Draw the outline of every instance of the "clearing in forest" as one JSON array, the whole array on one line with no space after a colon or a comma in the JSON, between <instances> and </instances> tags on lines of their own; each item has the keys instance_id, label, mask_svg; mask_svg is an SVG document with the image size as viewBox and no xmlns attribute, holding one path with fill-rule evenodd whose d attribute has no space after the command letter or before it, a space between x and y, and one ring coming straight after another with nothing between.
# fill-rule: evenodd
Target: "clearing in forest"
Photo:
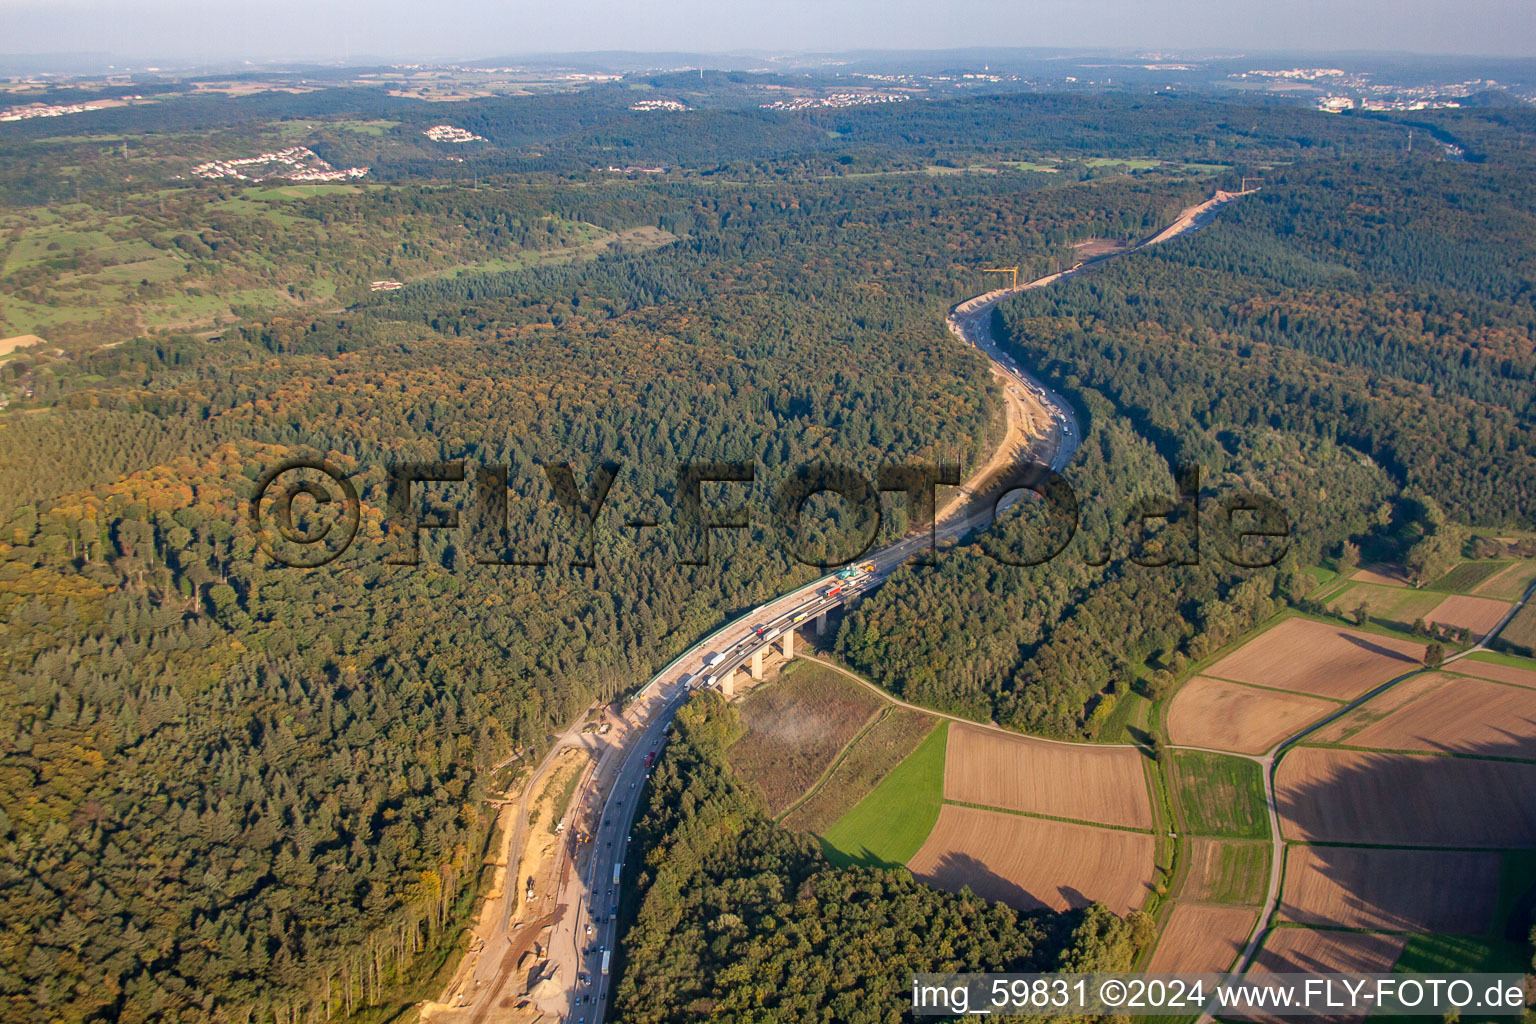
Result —
<instances>
[{"instance_id":1,"label":"clearing in forest","mask_svg":"<svg viewBox=\"0 0 1536 1024\"><path fill-rule=\"evenodd\" d=\"M763 793L771 815L781 812L816 782L846 745L883 705L879 697L853 680L813 661L797 660L790 663L777 681L756 687L741 705L741 717L747 732L730 748L727 756L734 769Z\"/></svg>"},{"instance_id":2,"label":"clearing in forest","mask_svg":"<svg viewBox=\"0 0 1536 1024\"><path fill-rule=\"evenodd\" d=\"M878 783L909 755L935 727L939 719L907 708L890 706L872 727L857 739L818 787L800 804L792 809L781 821L787 827L822 834L873 790Z\"/></svg>"}]
</instances>

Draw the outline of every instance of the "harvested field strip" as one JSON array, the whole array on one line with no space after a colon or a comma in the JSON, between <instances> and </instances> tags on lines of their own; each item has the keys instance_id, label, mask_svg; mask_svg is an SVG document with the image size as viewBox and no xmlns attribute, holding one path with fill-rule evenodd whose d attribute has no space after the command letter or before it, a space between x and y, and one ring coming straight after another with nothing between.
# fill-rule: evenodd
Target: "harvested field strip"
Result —
<instances>
[{"instance_id":1,"label":"harvested field strip","mask_svg":"<svg viewBox=\"0 0 1536 1024\"><path fill-rule=\"evenodd\" d=\"M1175 799L1183 821L1183 832L1196 835L1257 839L1269 839L1268 821L1260 765L1247 759L1197 751L1174 751L1173 772Z\"/></svg>"},{"instance_id":2,"label":"harvested field strip","mask_svg":"<svg viewBox=\"0 0 1536 1024\"><path fill-rule=\"evenodd\" d=\"M1204 676L1196 676L1184 685L1174 697L1167 714L1168 742L1177 745L1205 747L1256 754L1270 749L1306 724L1337 709L1340 705L1326 700L1282 691L1264 690L1245 684L1229 682Z\"/></svg>"},{"instance_id":3,"label":"harvested field strip","mask_svg":"<svg viewBox=\"0 0 1536 1024\"><path fill-rule=\"evenodd\" d=\"M1178 898L1182 901L1259 905L1265 897L1269 875L1271 848L1268 843L1192 838L1188 844L1188 869Z\"/></svg>"},{"instance_id":4,"label":"harvested field strip","mask_svg":"<svg viewBox=\"0 0 1536 1024\"><path fill-rule=\"evenodd\" d=\"M1521 849L1536 846L1536 765L1458 756L1399 754L1301 746L1281 760L1276 777L1276 797L1285 837L1307 841L1389 846Z\"/></svg>"},{"instance_id":5,"label":"harvested field strip","mask_svg":"<svg viewBox=\"0 0 1536 1024\"><path fill-rule=\"evenodd\" d=\"M937 719L909 709L890 706L866 732L859 736L810 794L783 817L782 824L795 829L821 833L842 817L913 751L938 723Z\"/></svg>"},{"instance_id":6,"label":"harvested field strip","mask_svg":"<svg viewBox=\"0 0 1536 1024\"><path fill-rule=\"evenodd\" d=\"M756 689L741 705L741 717L747 732L727 751L732 766L764 794L771 814L778 814L802 795L826 770L851 739L884 705L874 693L849 678L810 661L791 662L779 680Z\"/></svg>"},{"instance_id":7,"label":"harvested field strip","mask_svg":"<svg viewBox=\"0 0 1536 1024\"><path fill-rule=\"evenodd\" d=\"M1112 825L1076 818L1038 813L964 801L944 799L944 806L968 807L972 809L1044 820L1083 825L1092 827L1147 834L1154 832L1152 828L1137 828L1129 826Z\"/></svg>"},{"instance_id":8,"label":"harvested field strip","mask_svg":"<svg viewBox=\"0 0 1536 1024\"><path fill-rule=\"evenodd\" d=\"M826 831L822 848L833 862L843 866L854 863L893 866L906 862L923 846L939 816L942 799L946 740L950 723L942 722L893 770L876 787Z\"/></svg>"},{"instance_id":9,"label":"harvested field strip","mask_svg":"<svg viewBox=\"0 0 1536 1024\"><path fill-rule=\"evenodd\" d=\"M1357 569L1351 576L1352 580L1389 586L1406 587L1411 585L1406 572L1401 566L1388 564L1375 564Z\"/></svg>"},{"instance_id":10,"label":"harvested field strip","mask_svg":"<svg viewBox=\"0 0 1536 1024\"><path fill-rule=\"evenodd\" d=\"M1402 953L1407 940L1404 936L1364 932L1332 931L1282 925L1268 933L1250 974L1388 973ZM1234 1020L1253 1021L1265 1024L1294 1024L1299 1018L1253 1013L1229 1016ZM1365 1019L1362 1015L1352 1016L1322 1016L1309 1018L1314 1021L1359 1021Z\"/></svg>"},{"instance_id":11,"label":"harvested field strip","mask_svg":"<svg viewBox=\"0 0 1536 1024\"><path fill-rule=\"evenodd\" d=\"M1513 564L1472 591L1478 596L1514 601L1523 597L1536 575L1536 566L1527 561Z\"/></svg>"},{"instance_id":12,"label":"harvested field strip","mask_svg":"<svg viewBox=\"0 0 1536 1024\"><path fill-rule=\"evenodd\" d=\"M1080 908L1097 899L1119 915L1140 907L1150 892L1154 873L1154 838L1148 834L1062 823L1043 819L944 805L932 834L907 865L919 879L951 892L966 886L985 898L1000 900L1020 910Z\"/></svg>"},{"instance_id":13,"label":"harvested field strip","mask_svg":"<svg viewBox=\"0 0 1536 1024\"><path fill-rule=\"evenodd\" d=\"M1450 667L1451 671L1473 675L1479 678L1529 687L1536 687L1536 661L1491 655L1479 652L1473 656L1456 661Z\"/></svg>"},{"instance_id":14,"label":"harvested field strip","mask_svg":"<svg viewBox=\"0 0 1536 1024\"><path fill-rule=\"evenodd\" d=\"M1336 709L1350 703L1348 699L1307 694L1298 694L1295 690L1273 685L1221 678L1211 674L1207 673L1197 677L1236 686L1240 686L1259 692L1297 696L1303 696L1307 699L1323 702Z\"/></svg>"},{"instance_id":15,"label":"harvested field strip","mask_svg":"<svg viewBox=\"0 0 1536 1024\"><path fill-rule=\"evenodd\" d=\"M1434 932L1481 934L1491 925L1500 882L1501 860L1499 854L1294 845L1287 856L1284 890L1278 911L1285 920L1307 925L1398 932Z\"/></svg>"},{"instance_id":16,"label":"harvested field strip","mask_svg":"<svg viewBox=\"0 0 1536 1024\"><path fill-rule=\"evenodd\" d=\"M1511 749L1524 751L1524 760L1536 761L1536 689L1458 676L1431 693L1354 734L1348 740L1348 746L1386 750L1429 751L1466 754L1499 753L1508 758Z\"/></svg>"},{"instance_id":17,"label":"harvested field strip","mask_svg":"<svg viewBox=\"0 0 1536 1024\"><path fill-rule=\"evenodd\" d=\"M1151 829L1153 820L1144 756L1138 748L1057 743L954 723L951 727L944 782L944 798L957 802L1120 826Z\"/></svg>"},{"instance_id":18,"label":"harvested field strip","mask_svg":"<svg viewBox=\"0 0 1536 1024\"><path fill-rule=\"evenodd\" d=\"M1424 617L1428 623L1469 629L1476 638L1480 639L1498 624L1511 608L1509 603L1481 597L1455 595L1446 598Z\"/></svg>"},{"instance_id":19,"label":"harvested field strip","mask_svg":"<svg viewBox=\"0 0 1536 1024\"><path fill-rule=\"evenodd\" d=\"M1231 967L1245 944L1258 917L1257 910L1240 907L1200 905L1181 903L1175 905L1146 969L1147 973L1223 973Z\"/></svg>"},{"instance_id":20,"label":"harvested field strip","mask_svg":"<svg viewBox=\"0 0 1536 1024\"><path fill-rule=\"evenodd\" d=\"M1206 673L1211 676L1338 699L1352 699L1389 680L1417 668L1424 651L1423 644L1293 616L1262 633L1216 663Z\"/></svg>"},{"instance_id":21,"label":"harvested field strip","mask_svg":"<svg viewBox=\"0 0 1536 1024\"><path fill-rule=\"evenodd\" d=\"M1327 744L1342 743L1356 732L1388 716L1449 682L1463 678L1449 673L1423 672L1402 681L1307 736L1304 741L1310 744Z\"/></svg>"}]
</instances>

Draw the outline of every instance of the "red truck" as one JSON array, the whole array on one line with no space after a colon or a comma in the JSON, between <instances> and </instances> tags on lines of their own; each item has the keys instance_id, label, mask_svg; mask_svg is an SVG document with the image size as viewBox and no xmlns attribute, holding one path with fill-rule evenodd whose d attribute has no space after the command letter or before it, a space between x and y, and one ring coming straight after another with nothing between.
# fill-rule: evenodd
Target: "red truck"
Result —
<instances>
[{"instance_id":1,"label":"red truck","mask_svg":"<svg viewBox=\"0 0 1536 1024\"><path fill-rule=\"evenodd\" d=\"M648 752L644 759L644 764L647 769L650 769L653 765L655 758L655 752Z\"/></svg>"}]
</instances>

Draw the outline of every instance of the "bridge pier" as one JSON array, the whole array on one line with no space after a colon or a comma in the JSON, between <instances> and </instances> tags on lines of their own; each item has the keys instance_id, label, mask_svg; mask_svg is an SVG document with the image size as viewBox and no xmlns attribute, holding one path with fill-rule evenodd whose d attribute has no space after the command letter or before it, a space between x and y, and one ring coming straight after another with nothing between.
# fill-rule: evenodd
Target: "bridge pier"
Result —
<instances>
[{"instance_id":1,"label":"bridge pier","mask_svg":"<svg viewBox=\"0 0 1536 1024\"><path fill-rule=\"evenodd\" d=\"M721 690L722 694L727 697L733 696L734 692L736 676L736 669L732 668L723 675L720 682Z\"/></svg>"},{"instance_id":2,"label":"bridge pier","mask_svg":"<svg viewBox=\"0 0 1536 1024\"><path fill-rule=\"evenodd\" d=\"M753 680L760 681L763 679L763 651L760 647L753 655L750 664L750 675Z\"/></svg>"},{"instance_id":3,"label":"bridge pier","mask_svg":"<svg viewBox=\"0 0 1536 1024\"><path fill-rule=\"evenodd\" d=\"M782 636L782 649L783 657L787 660L792 659L794 655L794 629L791 627L785 630Z\"/></svg>"},{"instance_id":4,"label":"bridge pier","mask_svg":"<svg viewBox=\"0 0 1536 1024\"><path fill-rule=\"evenodd\" d=\"M826 624L826 612L823 611L816 616L816 632L818 636L824 636Z\"/></svg>"}]
</instances>

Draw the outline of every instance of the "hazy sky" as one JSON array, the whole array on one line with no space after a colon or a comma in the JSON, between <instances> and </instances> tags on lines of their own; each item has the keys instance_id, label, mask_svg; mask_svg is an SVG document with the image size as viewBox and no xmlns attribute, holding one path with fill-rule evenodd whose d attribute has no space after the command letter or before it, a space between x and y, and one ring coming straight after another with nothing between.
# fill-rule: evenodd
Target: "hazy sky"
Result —
<instances>
[{"instance_id":1,"label":"hazy sky","mask_svg":"<svg viewBox=\"0 0 1536 1024\"><path fill-rule=\"evenodd\" d=\"M1055 46L1220 49L1400 50L1433 53L1536 56L1536 0L786 0L306 0L0 0L0 53L106 52L141 57L217 58L290 56L336 58L366 54L402 57L465 57L580 50L839 50L857 48L925 49L970 46Z\"/></svg>"}]
</instances>

